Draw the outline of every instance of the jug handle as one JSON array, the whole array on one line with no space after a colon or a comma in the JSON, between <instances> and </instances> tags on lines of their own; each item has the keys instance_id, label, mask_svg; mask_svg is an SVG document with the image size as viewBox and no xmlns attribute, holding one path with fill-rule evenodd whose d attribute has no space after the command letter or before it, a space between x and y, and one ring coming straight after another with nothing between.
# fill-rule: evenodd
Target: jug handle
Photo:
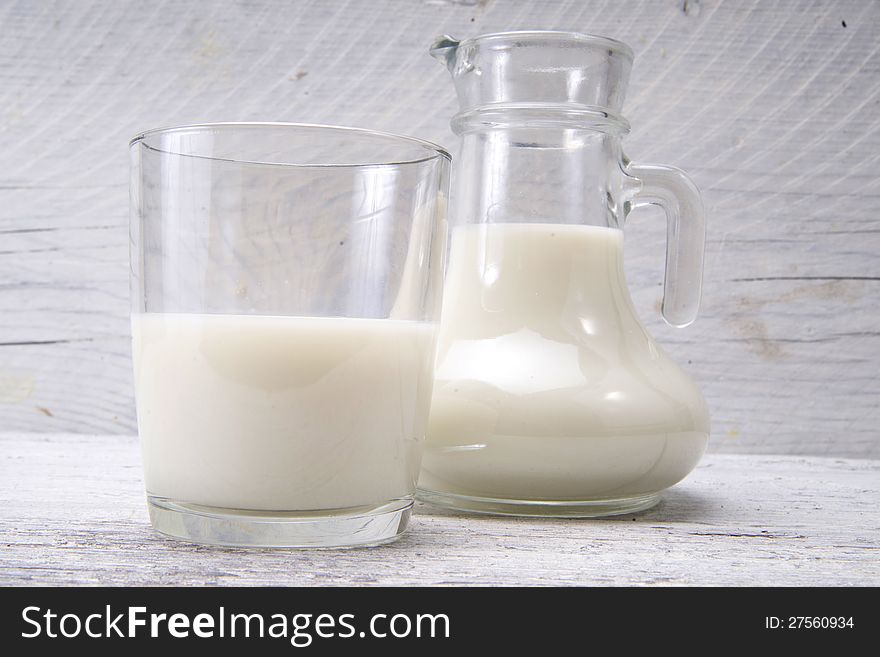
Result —
<instances>
[{"instance_id":1,"label":"jug handle","mask_svg":"<svg viewBox=\"0 0 880 657\"><path fill-rule=\"evenodd\" d=\"M667 243L662 314L665 321L672 326L683 327L690 324L696 319L700 304L702 284L705 237L705 221L703 205L699 191L689 176L677 168L660 165L641 165L628 163L624 170L634 184L634 194L630 202L631 209L649 205L656 205L663 209L667 217Z\"/></svg>"}]
</instances>

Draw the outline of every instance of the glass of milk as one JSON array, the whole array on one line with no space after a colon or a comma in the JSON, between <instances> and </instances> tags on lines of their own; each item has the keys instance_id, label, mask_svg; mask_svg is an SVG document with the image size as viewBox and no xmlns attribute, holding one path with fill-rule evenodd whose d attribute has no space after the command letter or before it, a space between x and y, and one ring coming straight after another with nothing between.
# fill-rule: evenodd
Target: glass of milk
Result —
<instances>
[{"instance_id":1,"label":"glass of milk","mask_svg":"<svg viewBox=\"0 0 880 657\"><path fill-rule=\"evenodd\" d=\"M131 278L133 353L138 421L149 510L153 526L164 534L200 543L253 546L329 547L378 544L393 540L405 530L413 501L431 395L433 356L446 239L445 206L450 157L443 149L421 140L364 130L313 124L199 124L146 132L131 140Z\"/></svg>"}]
</instances>

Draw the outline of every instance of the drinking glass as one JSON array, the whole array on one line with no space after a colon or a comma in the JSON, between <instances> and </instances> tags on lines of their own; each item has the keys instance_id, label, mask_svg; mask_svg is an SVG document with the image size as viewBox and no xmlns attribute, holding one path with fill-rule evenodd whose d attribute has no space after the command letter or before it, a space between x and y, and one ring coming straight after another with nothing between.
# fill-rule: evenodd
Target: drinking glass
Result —
<instances>
[{"instance_id":1,"label":"drinking glass","mask_svg":"<svg viewBox=\"0 0 880 657\"><path fill-rule=\"evenodd\" d=\"M451 158L443 149L421 140L367 130L319 125L262 123L193 125L145 132L131 140L131 277L133 352L138 421L149 511L153 526L162 533L195 542L224 545L322 547L376 544L392 541L406 529L418 473L431 393L435 331L439 310L445 242L445 204Z\"/></svg>"}]
</instances>

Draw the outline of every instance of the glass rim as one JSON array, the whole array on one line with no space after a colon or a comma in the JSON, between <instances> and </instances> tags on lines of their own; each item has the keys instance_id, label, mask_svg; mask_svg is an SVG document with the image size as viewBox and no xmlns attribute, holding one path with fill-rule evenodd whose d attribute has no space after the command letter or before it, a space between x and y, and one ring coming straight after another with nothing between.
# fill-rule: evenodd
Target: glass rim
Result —
<instances>
[{"instance_id":1,"label":"glass rim","mask_svg":"<svg viewBox=\"0 0 880 657\"><path fill-rule=\"evenodd\" d=\"M634 58L634 52L629 45L619 40L605 36L571 31L551 30L517 30L515 31L506 31L483 34L463 40L459 45L488 41L510 39L543 39L573 40L603 46L620 53L631 60Z\"/></svg>"},{"instance_id":2,"label":"glass rim","mask_svg":"<svg viewBox=\"0 0 880 657\"><path fill-rule=\"evenodd\" d=\"M424 163L441 157L451 163L452 158L447 150L435 143L412 136L366 128L328 124L289 122L255 122L213 122L186 124L151 129L140 132L130 139L128 145L129 149L139 145L159 153L208 160L241 164L309 169L318 168L349 168L394 167ZM181 152L158 147L146 142L151 137L188 130L212 129L261 128L286 128L313 129L371 136L409 143L430 152L423 157L393 159L389 158L385 161L369 161L350 163L338 162L299 163L295 162L272 162L246 158L220 157L202 154Z\"/></svg>"}]
</instances>

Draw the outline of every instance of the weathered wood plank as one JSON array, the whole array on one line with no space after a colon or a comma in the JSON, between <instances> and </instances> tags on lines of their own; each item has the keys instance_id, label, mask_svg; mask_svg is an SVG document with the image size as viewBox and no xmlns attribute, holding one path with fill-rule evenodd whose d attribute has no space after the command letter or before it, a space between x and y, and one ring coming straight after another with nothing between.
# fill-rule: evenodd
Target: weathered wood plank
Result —
<instances>
[{"instance_id":1,"label":"weathered wood plank","mask_svg":"<svg viewBox=\"0 0 880 657\"><path fill-rule=\"evenodd\" d=\"M461 516L420 505L409 533L394 545L358 550L312 551L223 549L194 546L164 538L150 529L145 506L136 439L128 436L1 434L0 439L0 584L255 585L321 584L388 585L639 585L643 584L742 585L879 585L880 577L880 461L801 457L710 455L688 480L669 492L660 506L644 514L600 521L510 519Z\"/></svg>"},{"instance_id":2,"label":"weathered wood plank","mask_svg":"<svg viewBox=\"0 0 880 657\"><path fill-rule=\"evenodd\" d=\"M757 2L610 0L323 2L149 3L103 0L87 3L22 0L0 6L0 430L132 433L135 427L128 346L127 138L142 128L195 121L284 120L353 124L417 134L455 148L448 122L456 103L446 72L426 54L427 43L441 31L461 35L516 28L560 28L608 34L631 43L637 56L625 110L634 128L626 143L632 159L676 164L692 173L704 192L709 219L704 315L684 332L668 329L656 317L665 233L661 217L647 210L633 216L627 235L627 267L637 306L661 342L702 384L714 416L713 451L880 456L880 361L880 176L880 3L856 0Z\"/></svg>"}]
</instances>

